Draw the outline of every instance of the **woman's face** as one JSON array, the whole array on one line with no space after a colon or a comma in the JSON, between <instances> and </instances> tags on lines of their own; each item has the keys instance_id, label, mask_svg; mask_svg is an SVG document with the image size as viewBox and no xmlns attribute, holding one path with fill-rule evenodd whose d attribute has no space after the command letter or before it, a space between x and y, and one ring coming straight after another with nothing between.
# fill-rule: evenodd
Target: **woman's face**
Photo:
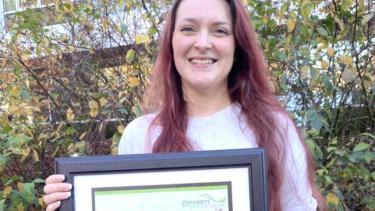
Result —
<instances>
[{"instance_id":1,"label":"woman's face","mask_svg":"<svg viewBox=\"0 0 375 211\"><path fill-rule=\"evenodd\" d=\"M227 78L233 64L235 44L232 28L232 19L229 4L224 0L183 0L180 4L177 10L172 42L174 61L178 72L181 77L184 89L208 91L213 90L227 89Z\"/></svg>"}]
</instances>

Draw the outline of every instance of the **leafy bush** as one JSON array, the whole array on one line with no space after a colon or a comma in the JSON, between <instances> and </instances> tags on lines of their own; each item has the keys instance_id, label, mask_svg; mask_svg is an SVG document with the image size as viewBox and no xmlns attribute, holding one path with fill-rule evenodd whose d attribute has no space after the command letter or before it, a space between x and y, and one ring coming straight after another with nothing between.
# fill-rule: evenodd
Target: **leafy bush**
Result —
<instances>
[{"instance_id":1,"label":"leafy bush","mask_svg":"<svg viewBox=\"0 0 375 211\"><path fill-rule=\"evenodd\" d=\"M140 114L139 103L157 51L156 45L164 19L164 14L172 1L101 1L100 5L63 3L43 9L27 10L17 13L8 31L1 34L0 49L0 189L2 193L0 200L0 210L41 210L44 206L42 200L44 178L53 173L53 158L61 156L81 156L117 153L117 145L123 129L127 123ZM351 0L331 1L266 1L254 0L247 3L272 73L272 85L281 102L302 128L308 145L314 156L317 168L317 180L332 210L375 210L374 192L375 182L374 164L375 116L374 36L374 9L370 1L361 0L355 2ZM58 23L58 26L46 26L51 23Z\"/></svg>"}]
</instances>

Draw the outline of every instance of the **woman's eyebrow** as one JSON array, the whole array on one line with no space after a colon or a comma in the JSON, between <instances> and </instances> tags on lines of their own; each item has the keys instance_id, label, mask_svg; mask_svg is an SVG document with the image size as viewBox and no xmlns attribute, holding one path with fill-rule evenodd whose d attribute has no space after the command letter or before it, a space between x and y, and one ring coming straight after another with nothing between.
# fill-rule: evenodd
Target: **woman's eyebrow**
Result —
<instances>
[{"instance_id":1,"label":"woman's eyebrow","mask_svg":"<svg viewBox=\"0 0 375 211\"><path fill-rule=\"evenodd\" d=\"M195 23L193 24L198 24L200 22L199 19L193 18L184 18L182 19L181 20L181 21ZM215 21L211 24L215 26L222 25L226 25L230 26L232 25L228 22L226 21L222 21L218 20L220 21Z\"/></svg>"}]
</instances>

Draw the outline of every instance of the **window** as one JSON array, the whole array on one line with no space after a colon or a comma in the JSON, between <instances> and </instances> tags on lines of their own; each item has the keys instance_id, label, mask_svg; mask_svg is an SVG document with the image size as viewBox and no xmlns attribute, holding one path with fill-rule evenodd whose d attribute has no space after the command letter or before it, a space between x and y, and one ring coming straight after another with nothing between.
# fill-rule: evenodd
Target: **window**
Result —
<instances>
[{"instance_id":1,"label":"window","mask_svg":"<svg viewBox=\"0 0 375 211\"><path fill-rule=\"evenodd\" d=\"M52 0L0 0L0 25L2 29L2 31L7 30L8 30L15 18L15 13L21 11L22 11L28 8L45 8L45 7L54 5L54 1Z\"/></svg>"}]
</instances>

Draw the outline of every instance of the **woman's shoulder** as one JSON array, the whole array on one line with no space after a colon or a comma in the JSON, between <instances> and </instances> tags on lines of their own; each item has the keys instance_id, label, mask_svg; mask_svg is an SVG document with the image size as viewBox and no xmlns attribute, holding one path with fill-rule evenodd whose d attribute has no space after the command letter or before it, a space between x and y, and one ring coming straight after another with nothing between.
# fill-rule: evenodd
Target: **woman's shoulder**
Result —
<instances>
[{"instance_id":1,"label":"woman's shoulder","mask_svg":"<svg viewBox=\"0 0 375 211\"><path fill-rule=\"evenodd\" d=\"M149 113L151 114L146 114L136 118L129 123L124 130L120 140L118 150L119 154L126 154L145 153L147 150L146 151L148 133L149 131L150 125L154 119L155 119L156 115L155 113Z\"/></svg>"},{"instance_id":2,"label":"woman's shoulder","mask_svg":"<svg viewBox=\"0 0 375 211\"><path fill-rule=\"evenodd\" d=\"M149 126L152 122L155 119L156 115L155 113L149 113L151 114L146 114L138 117L131 121L126 127L124 132L128 132L135 131L142 129L150 127Z\"/></svg>"}]
</instances>

